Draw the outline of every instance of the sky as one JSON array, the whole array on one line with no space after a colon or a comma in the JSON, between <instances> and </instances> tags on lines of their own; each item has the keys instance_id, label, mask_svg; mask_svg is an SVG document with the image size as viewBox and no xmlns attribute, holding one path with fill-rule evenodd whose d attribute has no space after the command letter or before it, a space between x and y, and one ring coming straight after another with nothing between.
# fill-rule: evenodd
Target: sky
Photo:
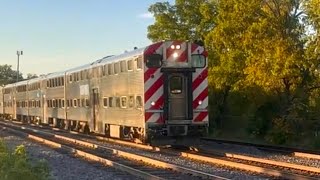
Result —
<instances>
[{"instance_id":1,"label":"sky","mask_svg":"<svg viewBox=\"0 0 320 180\"><path fill-rule=\"evenodd\" d=\"M40 75L63 70L88 63L109 55L121 54L125 51L133 50L134 47L144 47L151 43L147 36L147 27L154 23L154 19L148 11L148 7L156 2L164 2L160 0L0 0L0 65L7 64L12 65L12 69L16 70L17 66L17 50L22 50L23 54L20 58L20 64L19 71L23 73L24 77L29 73ZM168 1L173 4L173 0Z\"/></svg>"}]
</instances>

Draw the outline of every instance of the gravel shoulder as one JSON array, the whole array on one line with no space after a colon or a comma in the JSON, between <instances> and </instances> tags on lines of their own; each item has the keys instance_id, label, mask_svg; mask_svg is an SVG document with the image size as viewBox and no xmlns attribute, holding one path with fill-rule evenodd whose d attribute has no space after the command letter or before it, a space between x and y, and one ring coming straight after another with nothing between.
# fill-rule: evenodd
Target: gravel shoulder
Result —
<instances>
[{"instance_id":1,"label":"gravel shoulder","mask_svg":"<svg viewBox=\"0 0 320 180\"><path fill-rule=\"evenodd\" d=\"M57 180L75 180L73 179L82 180L89 180L117 179L138 179L127 174L123 172L117 170L113 168L104 166L97 163L85 161L85 160L70 156L71 155L63 154L43 145L38 144L28 140L26 140L11 134L1 128L0 131L0 138L2 138L10 149L13 149L17 146L23 144L26 148L28 156L31 160L39 160L44 159L48 163L50 170L50 179Z\"/></svg>"},{"instance_id":2,"label":"gravel shoulder","mask_svg":"<svg viewBox=\"0 0 320 180\"><path fill-rule=\"evenodd\" d=\"M204 146L204 148L211 149L213 149L225 152L234 153L242 155L245 155L260 158L284 162L296 164L313 167L320 168L320 160L314 159L304 158L291 156L289 155L285 155L278 153L274 153L270 152L262 151L254 147L245 146L228 144L223 144L212 142L206 142Z\"/></svg>"}]
</instances>

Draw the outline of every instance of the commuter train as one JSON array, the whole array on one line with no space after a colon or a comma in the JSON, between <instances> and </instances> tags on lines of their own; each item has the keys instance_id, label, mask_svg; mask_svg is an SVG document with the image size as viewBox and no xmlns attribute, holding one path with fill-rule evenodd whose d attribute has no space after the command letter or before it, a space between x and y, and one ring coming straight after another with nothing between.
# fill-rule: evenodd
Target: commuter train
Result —
<instances>
[{"instance_id":1,"label":"commuter train","mask_svg":"<svg viewBox=\"0 0 320 180\"><path fill-rule=\"evenodd\" d=\"M208 106L207 53L203 47L187 41L161 41L151 45L115 56L108 56L88 64L64 71L46 74L36 78L2 86L0 90L0 113L2 117L30 123L39 123L61 128L83 132L103 134L110 137L134 140L139 140L143 142L163 137L169 138L180 137L200 136L207 133L208 127Z\"/></svg>"}]
</instances>

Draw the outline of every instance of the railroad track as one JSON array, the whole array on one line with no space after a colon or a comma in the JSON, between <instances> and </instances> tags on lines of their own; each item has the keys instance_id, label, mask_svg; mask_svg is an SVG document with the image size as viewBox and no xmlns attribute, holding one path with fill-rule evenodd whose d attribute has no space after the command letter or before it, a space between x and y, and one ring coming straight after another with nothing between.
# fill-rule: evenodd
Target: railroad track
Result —
<instances>
[{"instance_id":1,"label":"railroad track","mask_svg":"<svg viewBox=\"0 0 320 180\"><path fill-rule=\"evenodd\" d=\"M237 145L254 147L261 150L265 151L276 152L280 153L289 154L293 156L305 158L309 158L318 159L320 160L320 151L312 150L297 148L282 146L277 146L262 144L251 143L247 142L243 142L228 140L219 139L209 138L201 138L201 140L209 142L214 142L220 144L228 144Z\"/></svg>"},{"instance_id":2,"label":"railroad track","mask_svg":"<svg viewBox=\"0 0 320 180\"><path fill-rule=\"evenodd\" d=\"M315 168L307 166L303 166L294 164L268 160L246 156L228 153L215 151L204 151L200 149L193 149L193 151L179 151L175 150L156 147L149 146L116 140L97 136L93 137L85 135L80 135L85 139L91 142L93 138L114 143L118 143L124 145L155 152L159 152L163 153L172 154L178 157L188 158L192 159L196 161L201 161L210 164L212 164L239 170L248 172L252 172L260 174L264 174L268 176L277 178L296 179L319 179L319 168Z\"/></svg>"},{"instance_id":3,"label":"railroad track","mask_svg":"<svg viewBox=\"0 0 320 180\"><path fill-rule=\"evenodd\" d=\"M144 179L228 179L226 178L203 172L168 163L139 155L106 147L88 142L64 136L33 129L19 126L4 122L0 122L0 125L10 131L21 136L40 142L65 152L107 165L128 173L134 176L137 176Z\"/></svg>"}]
</instances>

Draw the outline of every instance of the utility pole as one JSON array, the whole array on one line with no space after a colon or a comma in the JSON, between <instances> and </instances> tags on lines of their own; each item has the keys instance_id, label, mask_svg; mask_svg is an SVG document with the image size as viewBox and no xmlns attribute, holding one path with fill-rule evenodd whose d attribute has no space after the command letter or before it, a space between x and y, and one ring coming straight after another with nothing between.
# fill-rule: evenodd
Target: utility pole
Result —
<instances>
[{"instance_id":1,"label":"utility pole","mask_svg":"<svg viewBox=\"0 0 320 180\"><path fill-rule=\"evenodd\" d=\"M16 82L18 82L19 78L19 59L20 55L23 55L23 51L17 51L17 57L18 55L17 64L17 73Z\"/></svg>"}]
</instances>

